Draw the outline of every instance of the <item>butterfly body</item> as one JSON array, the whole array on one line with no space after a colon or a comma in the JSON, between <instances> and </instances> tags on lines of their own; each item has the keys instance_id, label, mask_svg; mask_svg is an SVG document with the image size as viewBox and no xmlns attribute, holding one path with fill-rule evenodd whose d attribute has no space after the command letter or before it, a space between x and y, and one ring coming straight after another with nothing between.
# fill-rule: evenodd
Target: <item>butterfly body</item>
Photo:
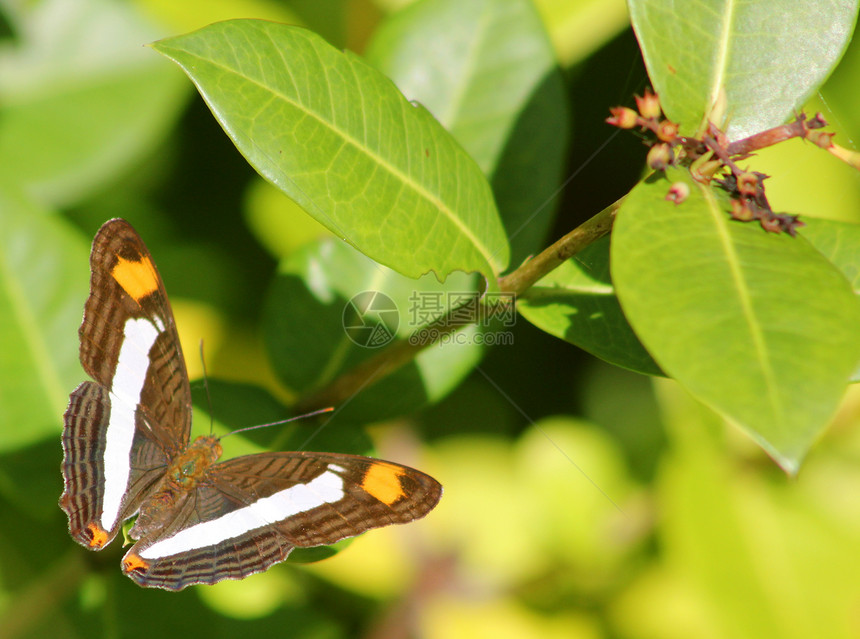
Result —
<instances>
[{"instance_id":1,"label":"butterfly body","mask_svg":"<svg viewBox=\"0 0 860 639\"><path fill-rule=\"evenodd\" d=\"M213 436L201 436L174 458L146 501L142 503L136 520L129 532L130 539L138 540L162 529L171 521L175 519L182 506L201 481L206 481L206 472L218 459L223 452L218 438Z\"/></svg>"},{"instance_id":2,"label":"butterfly body","mask_svg":"<svg viewBox=\"0 0 860 639\"><path fill-rule=\"evenodd\" d=\"M118 219L107 222L96 235L91 254L91 289L80 330L81 364L92 378L73 391L65 414L62 509L67 513L71 537L90 550L102 550L117 534L124 520L138 516L128 535L136 541L122 560L122 570L140 585L175 590L194 584L241 578L284 560L294 547L325 545L376 527L409 522L426 515L441 498L441 486L430 476L402 465L354 455L307 452L268 452L219 461L222 451L217 436L203 436L189 443L191 423L190 387L170 305L161 278L143 241L126 221Z\"/></svg>"}]
</instances>

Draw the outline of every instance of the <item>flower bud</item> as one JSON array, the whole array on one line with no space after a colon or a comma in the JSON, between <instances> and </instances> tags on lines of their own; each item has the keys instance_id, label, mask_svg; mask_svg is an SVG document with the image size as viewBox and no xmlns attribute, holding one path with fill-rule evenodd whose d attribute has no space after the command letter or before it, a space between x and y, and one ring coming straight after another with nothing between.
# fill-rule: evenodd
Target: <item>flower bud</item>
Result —
<instances>
[{"instance_id":1,"label":"flower bud","mask_svg":"<svg viewBox=\"0 0 860 639\"><path fill-rule=\"evenodd\" d=\"M756 174L752 172L742 172L737 177L737 190L742 195L750 197L754 197L759 189L759 180Z\"/></svg>"},{"instance_id":2,"label":"flower bud","mask_svg":"<svg viewBox=\"0 0 860 639\"><path fill-rule=\"evenodd\" d=\"M773 233L780 233L783 229L781 221L778 217L774 216L764 216L759 221L761 226L765 231Z\"/></svg>"},{"instance_id":3,"label":"flower bud","mask_svg":"<svg viewBox=\"0 0 860 639\"><path fill-rule=\"evenodd\" d=\"M754 215L752 211L749 207L746 201L733 199L731 202L732 209L731 214L734 219L741 221L749 221L753 219Z\"/></svg>"},{"instance_id":4,"label":"flower bud","mask_svg":"<svg viewBox=\"0 0 860 639\"><path fill-rule=\"evenodd\" d=\"M648 152L646 160L648 166L655 171L662 171L674 162L674 155L671 147L667 144L655 144Z\"/></svg>"},{"instance_id":5,"label":"flower bud","mask_svg":"<svg viewBox=\"0 0 860 639\"><path fill-rule=\"evenodd\" d=\"M660 117L661 113L661 108L657 94L651 92L650 88L646 88L643 96L634 96L639 112L643 118L650 119L656 119Z\"/></svg>"},{"instance_id":6,"label":"flower bud","mask_svg":"<svg viewBox=\"0 0 860 639\"><path fill-rule=\"evenodd\" d=\"M690 188L687 183L678 181L672 184L664 199L674 202L675 206L686 200L690 193Z\"/></svg>"},{"instance_id":7,"label":"flower bud","mask_svg":"<svg viewBox=\"0 0 860 639\"><path fill-rule=\"evenodd\" d=\"M677 137L679 128L677 124L668 120L663 120L658 125L656 134L659 139L665 142L672 142Z\"/></svg>"},{"instance_id":8,"label":"flower bud","mask_svg":"<svg viewBox=\"0 0 860 639\"><path fill-rule=\"evenodd\" d=\"M611 125L623 129L630 129L636 126L638 121L638 114L630 108L624 107L612 107L610 110L612 117L606 118L606 122Z\"/></svg>"}]
</instances>

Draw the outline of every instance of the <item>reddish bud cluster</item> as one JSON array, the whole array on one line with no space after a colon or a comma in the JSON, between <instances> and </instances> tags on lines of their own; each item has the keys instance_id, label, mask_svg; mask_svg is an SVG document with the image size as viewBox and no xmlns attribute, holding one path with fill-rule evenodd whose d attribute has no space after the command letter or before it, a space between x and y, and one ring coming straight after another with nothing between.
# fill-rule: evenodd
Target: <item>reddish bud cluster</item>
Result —
<instances>
[{"instance_id":1,"label":"reddish bud cluster","mask_svg":"<svg viewBox=\"0 0 860 639\"><path fill-rule=\"evenodd\" d=\"M673 147L677 146L682 139L678 135L679 128L677 124L669 120L663 118L660 104L659 97L647 87L643 96L634 96L638 111L625 107L610 107L611 116L605 120L610 125L625 129L639 128L643 131L649 131L656 137L656 141L646 141L651 147L648 154L647 163L650 168L657 171L662 171L676 163L677 157Z\"/></svg>"},{"instance_id":2,"label":"reddish bud cluster","mask_svg":"<svg viewBox=\"0 0 860 639\"><path fill-rule=\"evenodd\" d=\"M658 96L647 87L643 96L634 96L638 111L625 107L610 107L611 116L605 120L610 125L625 129L632 129L638 127L644 131L650 129L661 142L671 143L675 142L678 135L678 125L668 120L662 119L662 112Z\"/></svg>"},{"instance_id":3,"label":"reddish bud cluster","mask_svg":"<svg viewBox=\"0 0 860 639\"><path fill-rule=\"evenodd\" d=\"M637 111L623 106L611 108L611 117L606 120L610 125L625 129L639 128L652 133L654 138L646 142L650 147L647 157L647 165L654 171L664 171L667 167L679 164L689 167L692 177L703 184L713 181L729 193L732 199L731 216L738 221L758 221L767 232L787 232L794 237L797 228L804 225L795 215L774 213L766 199L763 181L768 176L739 168L736 162L750 156L757 150L794 137L806 139L860 170L860 154L842 148L832 142L833 133L817 130L828 125L820 113L809 119L802 113L791 123L763 131L747 138L730 143L725 134L712 124L701 138L692 138L679 135L679 124L663 118L658 96L646 88L643 96L635 96ZM669 190L666 199L680 205L687 197L690 191L678 188L676 182Z\"/></svg>"},{"instance_id":4,"label":"reddish bud cluster","mask_svg":"<svg viewBox=\"0 0 860 639\"><path fill-rule=\"evenodd\" d=\"M733 219L745 222L757 220L765 231L776 233L785 232L792 236L796 236L796 229L805 225L797 216L788 214L777 214L772 210L765 194L763 182L768 176L759 172L744 171L737 174L732 173L723 180L714 181L731 195L731 215Z\"/></svg>"}]
</instances>

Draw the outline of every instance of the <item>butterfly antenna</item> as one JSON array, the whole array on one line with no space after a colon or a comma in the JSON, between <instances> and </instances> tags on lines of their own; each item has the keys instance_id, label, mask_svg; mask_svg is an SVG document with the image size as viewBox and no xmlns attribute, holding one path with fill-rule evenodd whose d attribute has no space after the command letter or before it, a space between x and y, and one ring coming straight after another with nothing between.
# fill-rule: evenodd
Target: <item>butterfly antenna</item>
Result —
<instances>
[{"instance_id":1,"label":"butterfly antenna","mask_svg":"<svg viewBox=\"0 0 860 639\"><path fill-rule=\"evenodd\" d=\"M273 422L246 427L235 430L220 437L219 439L222 439L230 435L282 424L297 420L315 416L333 411L334 407L326 407L312 412Z\"/></svg>"},{"instance_id":2,"label":"butterfly antenna","mask_svg":"<svg viewBox=\"0 0 860 639\"><path fill-rule=\"evenodd\" d=\"M201 338L199 347L200 353L200 357L203 370L203 379L206 396L207 399L208 411L210 418L210 434L214 431L214 423L213 410L209 386L208 385L208 377L204 354L204 340Z\"/></svg>"}]
</instances>

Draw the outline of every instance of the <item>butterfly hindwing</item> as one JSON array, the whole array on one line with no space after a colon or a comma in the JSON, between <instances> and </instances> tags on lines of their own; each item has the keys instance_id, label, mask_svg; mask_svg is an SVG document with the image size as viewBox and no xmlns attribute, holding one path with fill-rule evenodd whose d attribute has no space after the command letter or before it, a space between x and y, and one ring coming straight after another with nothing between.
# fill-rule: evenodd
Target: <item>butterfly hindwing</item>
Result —
<instances>
[{"instance_id":1,"label":"butterfly hindwing","mask_svg":"<svg viewBox=\"0 0 860 639\"><path fill-rule=\"evenodd\" d=\"M136 430L131 469L125 489L109 491L105 482L105 462L106 440L111 411L110 397L107 388L95 382L85 382L76 388L69 399L69 405L64 416L66 426L63 430L63 476L65 480L65 488L59 504L69 517L69 531L78 543L93 550L100 550L115 537L123 521L136 512L148 489L162 476L167 460L161 449L143 436L140 428ZM138 412L137 419L143 419Z\"/></svg>"},{"instance_id":2,"label":"butterfly hindwing","mask_svg":"<svg viewBox=\"0 0 860 639\"><path fill-rule=\"evenodd\" d=\"M299 452L295 453L265 453L236 458L211 466L193 495L194 507L182 508L192 514L182 525L182 530L140 539L123 560L124 571L139 583L176 590L192 583L214 583L226 578L239 578L262 570L284 559L294 547L309 547L330 544L373 528L412 521L424 516L438 503L442 488L433 478L408 467L359 456Z\"/></svg>"}]
</instances>

